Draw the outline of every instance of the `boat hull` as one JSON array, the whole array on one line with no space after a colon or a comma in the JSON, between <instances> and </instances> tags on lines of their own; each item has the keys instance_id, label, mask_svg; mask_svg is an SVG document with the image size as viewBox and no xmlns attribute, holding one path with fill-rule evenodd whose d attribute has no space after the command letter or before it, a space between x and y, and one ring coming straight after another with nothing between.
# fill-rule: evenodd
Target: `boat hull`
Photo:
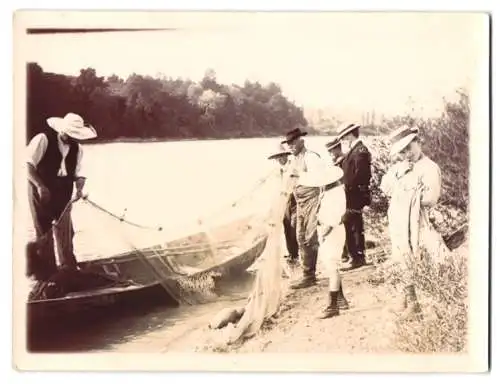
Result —
<instances>
[{"instance_id":1,"label":"boat hull","mask_svg":"<svg viewBox=\"0 0 500 384\"><path fill-rule=\"evenodd\" d=\"M170 251L175 248L180 249L179 244L201 244L204 234L197 234L160 246L142 250L139 256L133 252L118 256L79 263L80 268L90 271L110 274L121 279L131 279L135 284L129 287L107 288L70 294L60 298L27 302L28 327L36 328L41 324L69 321L71 318L83 316L92 312L108 310L114 311L123 308L134 308L138 305L143 306L150 306L158 304L178 305L183 287L179 285L178 278L183 276L193 281L206 277L215 276L219 279L232 278L246 271L263 252L268 238L262 234L253 237L250 243L242 241L237 250L229 249L224 245L215 248L199 246L189 248L181 254ZM236 235L248 228L248 222L242 221L218 229Z\"/></svg>"}]
</instances>

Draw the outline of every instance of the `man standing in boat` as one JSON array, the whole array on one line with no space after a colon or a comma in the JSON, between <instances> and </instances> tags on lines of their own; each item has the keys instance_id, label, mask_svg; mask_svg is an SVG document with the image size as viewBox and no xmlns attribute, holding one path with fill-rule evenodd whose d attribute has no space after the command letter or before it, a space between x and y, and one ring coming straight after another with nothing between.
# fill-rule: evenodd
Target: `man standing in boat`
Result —
<instances>
[{"instance_id":1,"label":"man standing in boat","mask_svg":"<svg viewBox=\"0 0 500 384\"><path fill-rule=\"evenodd\" d=\"M319 188L304 186L296 184L292 193L296 203L297 217L297 239L299 250L299 254L302 262L303 276L301 280L296 283L291 285L291 289L297 289L306 288L316 284L316 270L318 251L317 218L317 214L319 206ZM308 134L299 128L295 128L287 133L286 137L282 144L287 144L292 154L290 165L290 176L298 179L303 173L310 172L316 172L324 168L325 164L317 153L306 148L303 137Z\"/></svg>"},{"instance_id":2,"label":"man standing in boat","mask_svg":"<svg viewBox=\"0 0 500 384\"><path fill-rule=\"evenodd\" d=\"M36 261L32 259L33 252L28 253L28 275L34 275L37 280L47 279L56 272L57 268L52 238L52 222L58 220L72 199L73 191L76 186L76 199L81 198L86 178L80 173L83 151L79 141L95 138L97 134L94 128L84 123L83 118L73 113L68 113L64 118L56 117L47 118L47 123L50 128L32 138L27 148L28 185L29 201L36 237L35 248L43 245L43 255L36 256ZM77 269L77 263L74 255L72 241L74 234L73 226L69 217L70 235L69 244L63 244L66 250L60 261L62 268Z\"/></svg>"},{"instance_id":3,"label":"man standing in boat","mask_svg":"<svg viewBox=\"0 0 500 384\"><path fill-rule=\"evenodd\" d=\"M359 137L360 125L351 123L341 127L338 133L337 137L346 148L344 157L342 161L342 166L344 173L344 182L346 194L346 204L347 208L343 219L346 230L346 236L347 248L352 259L345 269L353 269L358 268L366 264L365 253L365 247L364 226L362 212L363 208L370 205L371 201L370 183L371 179L371 154Z\"/></svg>"},{"instance_id":4,"label":"man standing in boat","mask_svg":"<svg viewBox=\"0 0 500 384\"><path fill-rule=\"evenodd\" d=\"M283 223L285 240L288 253L287 257L287 262L292 265L296 264L299 259L298 247L296 229L296 202L291 194L284 214ZM285 149L281 143L276 152L269 156L268 159L277 161L280 166L280 173L282 179L287 169L288 164L289 166L289 157L292 153Z\"/></svg>"}]
</instances>

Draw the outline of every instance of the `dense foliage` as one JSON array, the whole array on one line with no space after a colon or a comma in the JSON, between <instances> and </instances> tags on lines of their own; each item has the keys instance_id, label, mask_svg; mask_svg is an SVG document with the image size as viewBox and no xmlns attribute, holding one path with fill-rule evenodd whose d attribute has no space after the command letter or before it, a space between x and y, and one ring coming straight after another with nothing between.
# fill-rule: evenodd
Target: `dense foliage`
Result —
<instances>
[{"instance_id":1,"label":"dense foliage","mask_svg":"<svg viewBox=\"0 0 500 384\"><path fill-rule=\"evenodd\" d=\"M45 119L51 116L63 116L70 111L81 115L98 130L99 140L109 141L119 139L161 139L259 137L281 135L296 124L306 124L303 111L284 97L279 86L273 82L264 86L257 82L246 81L243 86L219 84L214 71L208 70L200 82L182 79L162 78L133 74L124 80L115 75L105 78L96 74L93 68L82 69L77 77L45 72L37 63L29 63L27 69L28 98L27 103L27 140L46 127Z\"/></svg>"},{"instance_id":2,"label":"dense foliage","mask_svg":"<svg viewBox=\"0 0 500 384\"><path fill-rule=\"evenodd\" d=\"M419 127L423 152L438 164L442 172L442 196L439 204L449 207L455 207L468 214L469 202L469 142L470 108L469 97L466 91L458 90L458 101L444 101L443 112L440 117L425 119L408 116L399 116L385 120L375 128L379 132L389 132L405 124ZM379 137L366 138L373 152L374 160L374 167L372 185L374 192L374 208L384 212L387 204L378 187L381 179L389 165L389 146L386 135Z\"/></svg>"}]
</instances>

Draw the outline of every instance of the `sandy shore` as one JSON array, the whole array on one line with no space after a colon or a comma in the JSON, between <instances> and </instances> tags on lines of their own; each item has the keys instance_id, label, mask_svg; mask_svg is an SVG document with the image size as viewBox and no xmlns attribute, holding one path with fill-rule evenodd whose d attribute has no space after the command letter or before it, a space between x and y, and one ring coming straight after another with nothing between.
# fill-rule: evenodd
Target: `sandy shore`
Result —
<instances>
[{"instance_id":1,"label":"sandy shore","mask_svg":"<svg viewBox=\"0 0 500 384\"><path fill-rule=\"evenodd\" d=\"M352 308L341 312L340 316L328 319L319 319L320 312L327 302L327 279L320 278L317 285L309 288L290 292L284 301L275 319L271 322L267 322L259 334L238 346L222 346L218 343L225 330L209 330L207 323L200 319L199 327L191 329L166 347L164 352L290 352L294 353L311 352L319 353L350 352L397 352L392 342L395 319L392 309L396 295L387 285L374 286L368 282L368 277L374 272L374 267L369 266L358 270L345 273L343 281L345 294Z\"/></svg>"}]
</instances>

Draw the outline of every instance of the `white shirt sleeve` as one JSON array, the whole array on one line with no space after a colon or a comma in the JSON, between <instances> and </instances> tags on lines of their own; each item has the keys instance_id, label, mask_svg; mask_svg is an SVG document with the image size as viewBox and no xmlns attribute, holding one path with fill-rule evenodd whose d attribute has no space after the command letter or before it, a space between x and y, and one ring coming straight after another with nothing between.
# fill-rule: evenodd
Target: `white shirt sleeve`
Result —
<instances>
[{"instance_id":1,"label":"white shirt sleeve","mask_svg":"<svg viewBox=\"0 0 500 384\"><path fill-rule=\"evenodd\" d=\"M48 140L46 134L40 133L33 137L27 147L27 162L31 164L36 168L43 157L47 149L48 145Z\"/></svg>"},{"instance_id":2,"label":"white shirt sleeve","mask_svg":"<svg viewBox=\"0 0 500 384\"><path fill-rule=\"evenodd\" d=\"M429 206L435 205L438 201L441 193L441 172L439 167L435 163L428 161L430 162L426 163L422 173L421 180L423 188L422 191L422 204Z\"/></svg>"},{"instance_id":3,"label":"white shirt sleeve","mask_svg":"<svg viewBox=\"0 0 500 384\"><path fill-rule=\"evenodd\" d=\"M308 172L310 171L314 171L321 170L325 165L325 164L321 158L316 154L312 152L306 152L304 156L304 161Z\"/></svg>"},{"instance_id":4,"label":"white shirt sleeve","mask_svg":"<svg viewBox=\"0 0 500 384\"><path fill-rule=\"evenodd\" d=\"M83 150L81 145L79 143L78 145L78 150L76 166L75 171L75 178L81 177L85 177L82 174L82 166Z\"/></svg>"},{"instance_id":5,"label":"white shirt sleeve","mask_svg":"<svg viewBox=\"0 0 500 384\"><path fill-rule=\"evenodd\" d=\"M392 165L388 170L383 176L380 183L380 190L387 196L391 196L393 187L396 180L397 165Z\"/></svg>"}]
</instances>

